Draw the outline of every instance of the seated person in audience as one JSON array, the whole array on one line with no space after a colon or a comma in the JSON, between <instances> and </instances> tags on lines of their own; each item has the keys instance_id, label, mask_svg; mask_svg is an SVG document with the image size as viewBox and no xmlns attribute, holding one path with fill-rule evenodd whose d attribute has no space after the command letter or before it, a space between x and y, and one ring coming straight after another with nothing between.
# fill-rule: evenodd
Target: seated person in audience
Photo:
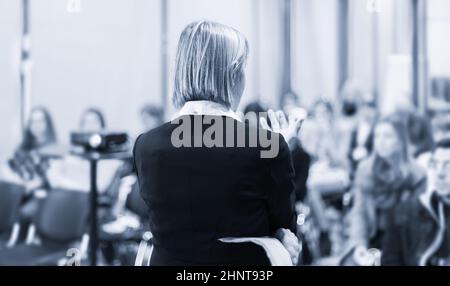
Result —
<instances>
[{"instance_id":1,"label":"seated person in audience","mask_svg":"<svg viewBox=\"0 0 450 286\"><path fill-rule=\"evenodd\" d=\"M433 139L434 142L438 142L446 139L450 139L450 113L444 113L442 114L438 114L432 119L431 123L431 127ZM419 157L418 155L417 161L423 168L427 168L431 157L432 152L423 152Z\"/></svg>"},{"instance_id":2,"label":"seated person in audience","mask_svg":"<svg viewBox=\"0 0 450 286\"><path fill-rule=\"evenodd\" d=\"M346 153L343 149L343 145L340 140L342 135L335 124L335 117L331 103L324 100L319 100L314 104L313 117L309 120L305 121L304 126L304 131L301 135L301 141L307 151L312 157L312 165L310 171L310 175L308 179L308 188L313 189L323 195L327 195L337 193L341 193L346 190L350 183L348 170L349 165L346 157Z\"/></svg>"},{"instance_id":3,"label":"seated person in audience","mask_svg":"<svg viewBox=\"0 0 450 286\"><path fill-rule=\"evenodd\" d=\"M140 114L141 116L141 121L143 126L143 130L141 131L145 132L150 130L164 123L164 110L161 108L154 105L145 105L141 110Z\"/></svg>"},{"instance_id":4,"label":"seated person in audience","mask_svg":"<svg viewBox=\"0 0 450 286\"><path fill-rule=\"evenodd\" d=\"M350 145L348 154L351 166L351 172L353 173L356 169L359 163L360 162L370 156L373 146L373 131L377 116L377 112L373 102L365 101L359 106L357 116L358 114L358 121L350 136Z\"/></svg>"},{"instance_id":5,"label":"seated person in audience","mask_svg":"<svg viewBox=\"0 0 450 286\"><path fill-rule=\"evenodd\" d=\"M349 161L349 167L351 167L350 171L354 171L352 158L350 149L351 147L353 137L356 129L360 134L360 140L363 141L366 139L364 135L366 133L365 124L360 124L362 119L365 123L365 116L364 111L370 108L367 104L372 95L363 93L363 89L359 83L353 79L348 79L344 84L340 92L339 108L340 112L335 124L337 125L340 131L340 143L345 149L345 154ZM361 147L360 150L356 152L356 156L364 153ZM367 114L369 118L371 116Z\"/></svg>"},{"instance_id":6,"label":"seated person in audience","mask_svg":"<svg viewBox=\"0 0 450 286\"><path fill-rule=\"evenodd\" d=\"M30 112L28 123L25 130L22 141L12 157L8 162L8 166L3 169L3 177L7 180L11 180L16 182L25 184L30 191L39 188L48 188L49 186L46 173L49 166L48 160L39 152L48 147L56 144L56 135L52 119L48 110L43 107L36 107Z\"/></svg>"},{"instance_id":7,"label":"seated person in audience","mask_svg":"<svg viewBox=\"0 0 450 286\"><path fill-rule=\"evenodd\" d=\"M89 108L83 112L80 123L80 130L86 132L97 132L102 131L106 129L106 123L104 114L98 109L96 108Z\"/></svg>"},{"instance_id":8,"label":"seated person in audience","mask_svg":"<svg viewBox=\"0 0 450 286\"><path fill-rule=\"evenodd\" d=\"M297 136L294 141L290 145L292 159L293 165L295 172L295 187L296 201L300 201L304 202L307 196L307 181L309 173L310 163L311 165L311 157L305 150L302 146L301 142Z\"/></svg>"},{"instance_id":9,"label":"seated person in audience","mask_svg":"<svg viewBox=\"0 0 450 286\"><path fill-rule=\"evenodd\" d=\"M424 153L430 152L433 146L433 138L431 125L427 117L421 115L416 111L411 111L407 113L405 118L410 146L410 153L413 158L417 158Z\"/></svg>"},{"instance_id":10,"label":"seated person in audience","mask_svg":"<svg viewBox=\"0 0 450 286\"><path fill-rule=\"evenodd\" d=\"M389 215L397 205L408 197L419 194L426 181L425 171L412 160L408 151L408 139L401 116L393 115L377 122L374 133L374 150L371 156L359 164L356 174L353 187L353 208L349 214L350 225L349 242L349 247L376 248L380 249L382 238L385 232Z\"/></svg>"},{"instance_id":11,"label":"seated person in audience","mask_svg":"<svg viewBox=\"0 0 450 286\"><path fill-rule=\"evenodd\" d=\"M432 157L429 164L427 177L428 181L425 192L418 197L414 197L397 207L387 227L383 244L382 255L382 265L423 266L450 266L450 140L448 139L437 143L432 152Z\"/></svg>"},{"instance_id":12,"label":"seated person in audience","mask_svg":"<svg viewBox=\"0 0 450 286\"><path fill-rule=\"evenodd\" d=\"M348 79L344 84L341 90L340 95L342 102L342 113L347 119L351 119L355 124L358 119L358 114L361 103L364 97L363 91L359 83L353 79Z\"/></svg>"},{"instance_id":13,"label":"seated person in audience","mask_svg":"<svg viewBox=\"0 0 450 286\"><path fill-rule=\"evenodd\" d=\"M296 201L304 201L306 196L307 189L306 187L306 183L308 176L311 159L310 155L306 152L302 146L300 141L299 136L293 138L289 144L291 152L292 160L295 172L295 187ZM261 118L264 118L264 114L268 111L263 108L259 102L253 102L244 107L244 112L245 118L249 125L256 127L260 126L260 122ZM288 109L286 104L283 109L288 115L296 112L300 112L305 113L303 109L298 107L294 103L290 103ZM307 115L305 114L298 114L299 116L304 117ZM251 111L255 116L248 116Z\"/></svg>"},{"instance_id":14,"label":"seated person in audience","mask_svg":"<svg viewBox=\"0 0 450 286\"><path fill-rule=\"evenodd\" d=\"M89 162L75 155L69 154L57 160L53 160L50 168L48 174L52 186L62 188L81 191L90 191L90 167ZM100 161L98 165L98 176L97 181L99 193L102 193L111 191L111 188L117 188L120 178L121 166L123 166L123 162L119 160L110 159ZM95 108L87 108L82 114L78 131L87 132L100 132L105 131L107 126L105 117L99 109ZM128 169L132 169L129 164ZM117 193L117 190L112 193Z\"/></svg>"},{"instance_id":15,"label":"seated person in audience","mask_svg":"<svg viewBox=\"0 0 450 286\"><path fill-rule=\"evenodd\" d=\"M56 145L56 135L52 119L48 110L43 107L36 107L31 110L27 126L24 133L22 142L15 152L13 156L8 162L8 166L3 169L3 179L25 185L27 194L22 204L20 211L21 232L19 239L24 238L31 220L36 214L39 208L41 200L50 188L50 184L48 176L48 171L50 167L50 162L48 158L41 153L44 149Z\"/></svg>"},{"instance_id":16,"label":"seated person in audience","mask_svg":"<svg viewBox=\"0 0 450 286\"><path fill-rule=\"evenodd\" d=\"M291 142L288 142L290 147L292 159L293 164L295 172L295 186L296 202L305 202L307 195L307 180L309 175L309 171L312 159L309 153L305 149L300 139L300 132L295 137L291 139ZM307 113L305 109L299 107L299 101L298 97L295 93L289 92L291 93L286 94L283 106L283 109L288 116L296 116L307 119Z\"/></svg>"},{"instance_id":17,"label":"seated person in audience","mask_svg":"<svg viewBox=\"0 0 450 286\"><path fill-rule=\"evenodd\" d=\"M256 127L260 126L260 119L263 114L263 113L267 112L267 110L261 106L262 105L258 102L253 102L249 104L244 108L244 113L246 120L247 121L249 125ZM248 115L250 112L257 116L250 116Z\"/></svg>"},{"instance_id":18,"label":"seated person in audience","mask_svg":"<svg viewBox=\"0 0 450 286\"><path fill-rule=\"evenodd\" d=\"M334 166L346 166L347 163L345 154L341 153L342 147L339 143L340 135L339 131L336 125L335 126L336 118L332 104L324 99L320 99L314 104L312 118L309 122L313 126L310 134L308 140L311 141L310 146L311 151L309 152L314 156L315 161L325 161Z\"/></svg>"},{"instance_id":19,"label":"seated person in audience","mask_svg":"<svg viewBox=\"0 0 450 286\"><path fill-rule=\"evenodd\" d=\"M312 116L307 119L303 124L300 133L300 140L303 148L310 155L310 165L306 182L307 195L305 203L310 206L313 220L316 224L320 234L320 255L329 255L332 250L332 243L330 240L330 236L334 220L339 216L337 209L341 207L340 203L342 195L348 188L350 183L346 153L343 148L346 145L342 144L342 129L336 126L336 117L331 104L327 101L321 99L316 102L312 111Z\"/></svg>"}]
</instances>

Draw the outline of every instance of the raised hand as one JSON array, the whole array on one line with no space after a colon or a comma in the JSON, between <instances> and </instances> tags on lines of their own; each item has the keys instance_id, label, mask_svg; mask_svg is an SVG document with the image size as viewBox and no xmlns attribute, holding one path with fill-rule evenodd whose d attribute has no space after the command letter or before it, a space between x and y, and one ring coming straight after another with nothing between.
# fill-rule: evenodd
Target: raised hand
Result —
<instances>
[{"instance_id":1,"label":"raised hand","mask_svg":"<svg viewBox=\"0 0 450 286\"><path fill-rule=\"evenodd\" d=\"M289 142L292 138L296 138L301 128L302 123L306 117L306 112L300 113L302 112L291 113L287 119L283 111L273 111L271 108L268 112L268 117L272 126L270 127L265 117L260 117L260 123L262 128L275 132L280 133L284 138L286 142Z\"/></svg>"}]
</instances>

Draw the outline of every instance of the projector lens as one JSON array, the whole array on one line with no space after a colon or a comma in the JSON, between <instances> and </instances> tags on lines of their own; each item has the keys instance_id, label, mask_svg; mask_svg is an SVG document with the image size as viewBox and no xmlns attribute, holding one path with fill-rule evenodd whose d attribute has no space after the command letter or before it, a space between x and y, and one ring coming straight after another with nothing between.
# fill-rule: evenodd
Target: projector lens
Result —
<instances>
[{"instance_id":1,"label":"projector lens","mask_svg":"<svg viewBox=\"0 0 450 286\"><path fill-rule=\"evenodd\" d=\"M102 142L102 139L100 135L99 134L95 134L91 136L89 140L89 144L92 148L96 148L100 146Z\"/></svg>"}]
</instances>

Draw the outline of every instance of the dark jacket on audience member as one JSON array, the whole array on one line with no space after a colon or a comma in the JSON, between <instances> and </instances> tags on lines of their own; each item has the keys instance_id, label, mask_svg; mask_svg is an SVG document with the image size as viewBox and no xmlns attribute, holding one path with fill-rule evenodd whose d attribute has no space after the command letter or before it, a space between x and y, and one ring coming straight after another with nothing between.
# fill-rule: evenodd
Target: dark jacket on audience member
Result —
<instances>
[{"instance_id":1,"label":"dark jacket on audience member","mask_svg":"<svg viewBox=\"0 0 450 286\"><path fill-rule=\"evenodd\" d=\"M418 197L412 198L399 206L393 214L386 232L383 245L382 265L408 266L429 265L450 265L450 206L443 204L443 215L441 219L439 217L439 199L431 192L427 192Z\"/></svg>"},{"instance_id":2,"label":"dark jacket on audience member","mask_svg":"<svg viewBox=\"0 0 450 286\"><path fill-rule=\"evenodd\" d=\"M154 237L154 249L150 265L268 265L269 261L261 247L248 243L241 244L220 242L219 238L232 237L255 237L270 236L279 228L289 228L295 232L294 197L294 172L288 147L282 136L279 136L279 155L271 159L260 159L261 147L224 147L202 148L186 147L175 148L171 142L172 132L181 124L173 124L169 122L140 136L135 143L134 156L141 194L149 209L150 226ZM249 134L251 127L233 119L235 126L234 138L236 143L236 130L245 130L245 134ZM191 124L202 115L185 115L178 118L182 121L190 119ZM212 121L226 118L223 116L208 116ZM204 132L210 125L204 123L202 127ZM223 131L224 143L229 134ZM190 135L185 135L192 139L195 133L193 129Z\"/></svg>"},{"instance_id":3,"label":"dark jacket on audience member","mask_svg":"<svg viewBox=\"0 0 450 286\"><path fill-rule=\"evenodd\" d=\"M303 148L298 140L293 144L291 155L295 172L295 187L296 201L304 201L307 195L307 185L306 185L309 174L309 170L311 162L311 157Z\"/></svg>"}]
</instances>

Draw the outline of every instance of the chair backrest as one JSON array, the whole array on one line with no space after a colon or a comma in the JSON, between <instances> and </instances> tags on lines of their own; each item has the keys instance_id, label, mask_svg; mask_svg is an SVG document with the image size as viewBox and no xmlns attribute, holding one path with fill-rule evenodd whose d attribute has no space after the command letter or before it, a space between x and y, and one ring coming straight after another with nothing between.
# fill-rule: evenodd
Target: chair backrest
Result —
<instances>
[{"instance_id":1,"label":"chair backrest","mask_svg":"<svg viewBox=\"0 0 450 286\"><path fill-rule=\"evenodd\" d=\"M89 206L89 193L59 189L52 189L44 201L35 220L37 234L44 240L61 243L68 243L76 240L82 237L86 230Z\"/></svg>"},{"instance_id":2,"label":"chair backrest","mask_svg":"<svg viewBox=\"0 0 450 286\"><path fill-rule=\"evenodd\" d=\"M130 193L128 194L126 202L126 208L139 216L144 219L147 219L148 217L149 210L147 205L140 195L138 183L136 183L133 187Z\"/></svg>"},{"instance_id":3,"label":"chair backrest","mask_svg":"<svg viewBox=\"0 0 450 286\"><path fill-rule=\"evenodd\" d=\"M0 181L0 233L4 232L9 230L16 221L18 217L20 203L25 191L24 187L20 185L3 181Z\"/></svg>"}]
</instances>

